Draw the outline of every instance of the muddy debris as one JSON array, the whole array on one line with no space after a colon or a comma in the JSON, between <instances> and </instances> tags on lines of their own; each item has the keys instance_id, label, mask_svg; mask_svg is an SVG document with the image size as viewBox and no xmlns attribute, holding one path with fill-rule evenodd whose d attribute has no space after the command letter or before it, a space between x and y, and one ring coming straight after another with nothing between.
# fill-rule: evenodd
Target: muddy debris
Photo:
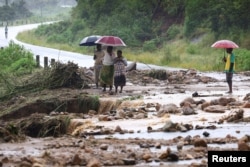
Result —
<instances>
[{"instance_id":1,"label":"muddy debris","mask_svg":"<svg viewBox=\"0 0 250 167\"><path fill-rule=\"evenodd\" d=\"M205 84L220 82L216 78L199 75L195 69L170 71L164 70L138 70L134 69L127 72L128 85L122 94L106 94L97 89L92 89L93 83L93 69L80 68L73 63L63 64L59 63L30 78L24 85L18 85L12 95L5 96L5 100L1 101L0 114L0 160L2 165L33 166L111 166L138 165L149 166L160 165L165 166L172 165L181 167L188 166L192 167L199 166L207 166L207 150L249 150L249 136L239 137L232 134L214 137L213 133L221 129L222 124L236 124L246 121L247 109L245 104L250 101L248 93L242 102L239 98L212 93L207 96L202 96L201 90L206 89L213 90ZM130 137L125 135L144 135L152 138ZM167 95L172 98L161 99L158 94ZM197 85L204 85L201 89L197 91ZM174 95L183 95L183 100ZM242 130L238 130L237 135L242 135ZM164 137L154 138L159 133ZM195 97L189 92L197 92ZM147 96L150 102L144 102ZM234 143L235 147L227 146ZM188 98L186 92L191 94ZM150 100L156 97L156 101ZM14 154L10 154L11 150Z\"/></svg>"}]
</instances>

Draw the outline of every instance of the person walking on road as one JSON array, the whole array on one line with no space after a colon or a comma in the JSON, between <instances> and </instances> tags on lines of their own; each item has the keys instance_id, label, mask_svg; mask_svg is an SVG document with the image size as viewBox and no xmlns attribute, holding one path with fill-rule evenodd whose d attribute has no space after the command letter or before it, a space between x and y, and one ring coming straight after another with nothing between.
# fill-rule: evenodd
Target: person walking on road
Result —
<instances>
[{"instance_id":1,"label":"person walking on road","mask_svg":"<svg viewBox=\"0 0 250 167\"><path fill-rule=\"evenodd\" d=\"M6 24L5 29L5 37L7 40L8 36L8 26Z\"/></svg>"}]
</instances>

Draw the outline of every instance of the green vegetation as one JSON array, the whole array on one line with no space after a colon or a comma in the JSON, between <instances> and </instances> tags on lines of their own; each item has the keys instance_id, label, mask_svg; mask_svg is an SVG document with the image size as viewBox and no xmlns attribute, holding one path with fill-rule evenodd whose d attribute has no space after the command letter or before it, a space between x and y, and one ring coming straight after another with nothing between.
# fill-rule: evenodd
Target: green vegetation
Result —
<instances>
[{"instance_id":1,"label":"green vegetation","mask_svg":"<svg viewBox=\"0 0 250 167\"><path fill-rule=\"evenodd\" d=\"M0 63L1 61L0 68L0 73L2 74L7 73L11 73L16 75L20 75L24 74L31 73L33 69L34 69L36 64L34 60L33 55L30 51L28 51L22 46L15 44L12 40L9 44L9 46L1 49L0 52Z\"/></svg>"},{"instance_id":2,"label":"green vegetation","mask_svg":"<svg viewBox=\"0 0 250 167\"><path fill-rule=\"evenodd\" d=\"M69 6L75 6L76 2L75 0L61 1L63 0L5 0L5 2L4 3L0 1L0 26L10 25L16 25L34 23L59 20L69 19L70 15L71 7Z\"/></svg>"},{"instance_id":3,"label":"green vegetation","mask_svg":"<svg viewBox=\"0 0 250 167\"><path fill-rule=\"evenodd\" d=\"M49 26L43 25L33 31L24 33L29 34L29 38L19 35L18 39L38 45L48 46L60 49L83 53L92 55L93 47L81 47L78 45L83 37L95 34L98 35L112 35L121 37L128 46L123 48L124 55L128 60L164 66L180 67L185 68L193 68L204 71L219 70L223 70L224 65L221 60L224 55L224 49L210 48L215 41L222 39L231 39L241 47L234 50L236 55L238 71L245 70L250 70L249 61L249 50L250 46L249 33L250 20L247 7L250 5L248 0L234 0L229 4L227 0L223 0L219 1L215 0L204 1L196 0L175 0L177 1L167 0L156 1L140 0L128 1L118 0L114 1L110 0L87 0L78 2L77 6L71 11L71 16L70 20L65 20ZM32 40L37 39L36 43Z\"/></svg>"},{"instance_id":4,"label":"green vegetation","mask_svg":"<svg viewBox=\"0 0 250 167\"><path fill-rule=\"evenodd\" d=\"M26 4L25 1L21 0L18 2L12 2L9 6L7 0L5 5L0 7L0 20L3 21L9 21L29 17L33 14L26 8Z\"/></svg>"},{"instance_id":5,"label":"green vegetation","mask_svg":"<svg viewBox=\"0 0 250 167\"><path fill-rule=\"evenodd\" d=\"M13 93L14 87L15 89L15 85L20 84L17 79L19 77L24 78L24 76L30 74L35 70L36 64L36 63L31 52L26 50L23 46L18 45L11 41L8 47L2 48L0 51L0 63L1 61L0 68L0 98L4 95Z\"/></svg>"}]
</instances>

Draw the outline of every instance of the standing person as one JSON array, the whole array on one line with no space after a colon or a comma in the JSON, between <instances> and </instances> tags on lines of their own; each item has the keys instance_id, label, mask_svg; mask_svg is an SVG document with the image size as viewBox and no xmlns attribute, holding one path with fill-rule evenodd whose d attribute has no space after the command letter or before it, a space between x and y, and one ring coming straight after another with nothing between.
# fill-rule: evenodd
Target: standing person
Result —
<instances>
[{"instance_id":1,"label":"standing person","mask_svg":"<svg viewBox=\"0 0 250 167\"><path fill-rule=\"evenodd\" d=\"M233 48L228 48L226 49L227 55L227 57L224 57L225 66L226 80L228 84L229 90L227 93L231 94L232 92L232 81L233 75L235 68L235 56L233 52Z\"/></svg>"},{"instance_id":2,"label":"standing person","mask_svg":"<svg viewBox=\"0 0 250 167\"><path fill-rule=\"evenodd\" d=\"M113 51L113 46L108 46L103 59L103 65L101 69L100 76L100 81L103 87L103 91L106 91L106 86L109 85L110 89L110 91L111 93L114 79L114 63L113 61L116 56L114 52Z\"/></svg>"},{"instance_id":3,"label":"standing person","mask_svg":"<svg viewBox=\"0 0 250 167\"><path fill-rule=\"evenodd\" d=\"M100 73L102 66L102 62L105 54L103 50L102 51L102 46L101 44L97 44L96 47L96 49L94 53L94 57L93 59L95 60L94 69L95 80L96 88L98 88L99 84L99 79Z\"/></svg>"},{"instance_id":4,"label":"standing person","mask_svg":"<svg viewBox=\"0 0 250 167\"><path fill-rule=\"evenodd\" d=\"M118 88L120 85L120 89L119 93L122 93L123 88L126 84L126 70L127 62L125 58L123 57L122 52L123 51L119 50L117 52L117 56L114 60L114 66L115 70L114 77L115 93L117 93Z\"/></svg>"},{"instance_id":5,"label":"standing person","mask_svg":"<svg viewBox=\"0 0 250 167\"><path fill-rule=\"evenodd\" d=\"M8 26L6 24L5 29L5 37L7 40L8 36Z\"/></svg>"}]
</instances>

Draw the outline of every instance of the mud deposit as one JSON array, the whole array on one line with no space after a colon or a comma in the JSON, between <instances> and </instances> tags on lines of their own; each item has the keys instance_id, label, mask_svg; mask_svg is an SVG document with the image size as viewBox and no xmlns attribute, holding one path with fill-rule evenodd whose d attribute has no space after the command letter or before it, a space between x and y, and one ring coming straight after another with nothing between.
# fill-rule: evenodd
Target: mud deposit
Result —
<instances>
[{"instance_id":1,"label":"mud deposit","mask_svg":"<svg viewBox=\"0 0 250 167\"><path fill-rule=\"evenodd\" d=\"M233 94L225 94L227 87L224 78L224 74L216 73L200 73L194 70L165 71L161 70L134 70L128 72L126 85L123 93L104 92L100 89L93 88L93 82L80 88L64 87L53 89L46 89L36 92L25 94L18 94L9 100L1 102L0 129L0 166L44 167L49 166L57 167L68 166L86 166L90 167L107 166L141 166L200 167L207 166L207 154L209 150L239 150L250 151L250 118L250 78L247 72L234 75ZM92 73L85 69L84 73ZM194 96L195 91L199 95Z\"/></svg>"}]
</instances>

